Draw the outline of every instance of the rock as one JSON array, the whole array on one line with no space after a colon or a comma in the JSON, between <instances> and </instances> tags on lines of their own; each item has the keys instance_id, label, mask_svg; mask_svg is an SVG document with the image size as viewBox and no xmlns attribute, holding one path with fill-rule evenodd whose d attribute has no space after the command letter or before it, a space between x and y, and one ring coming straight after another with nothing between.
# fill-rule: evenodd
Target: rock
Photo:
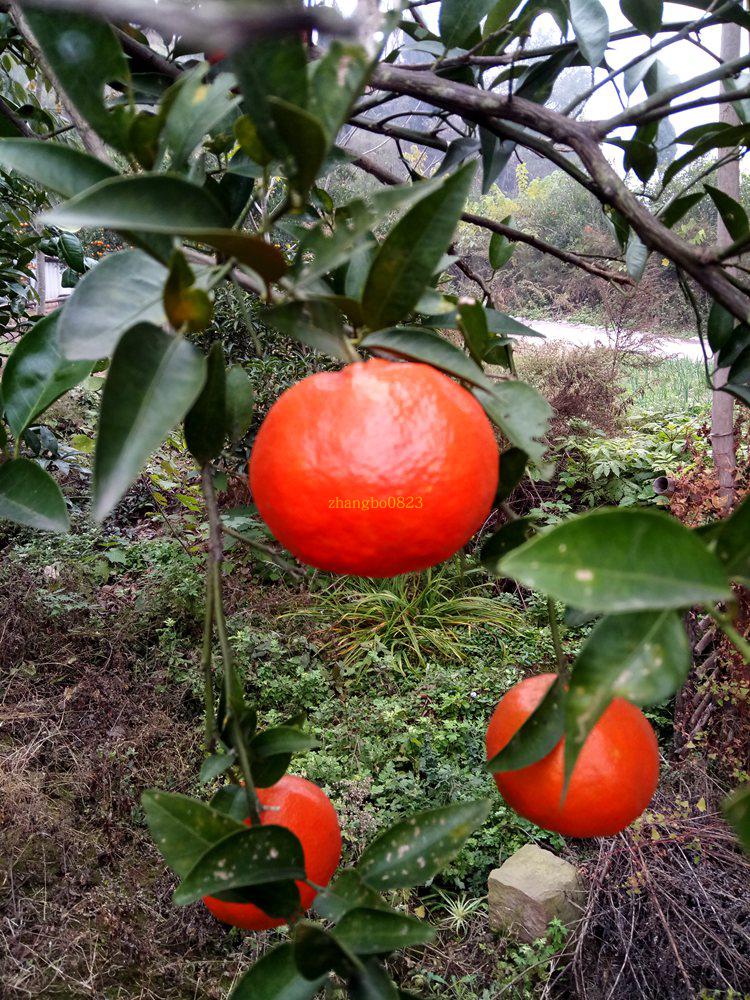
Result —
<instances>
[{"instance_id":1,"label":"rock","mask_svg":"<svg viewBox=\"0 0 750 1000\"><path fill-rule=\"evenodd\" d=\"M488 883L488 897L490 924L492 929L511 934L522 941L529 942L544 936L549 922L556 917L569 927L580 918L585 892L576 868L570 863L535 845L527 844L510 857L502 866L490 873Z\"/></svg>"}]
</instances>

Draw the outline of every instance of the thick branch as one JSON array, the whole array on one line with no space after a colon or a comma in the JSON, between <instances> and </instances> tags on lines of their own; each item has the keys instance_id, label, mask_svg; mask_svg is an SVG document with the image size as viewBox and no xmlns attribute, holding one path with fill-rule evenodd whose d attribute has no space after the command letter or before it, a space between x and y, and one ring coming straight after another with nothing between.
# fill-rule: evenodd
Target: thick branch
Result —
<instances>
[{"instance_id":1,"label":"thick branch","mask_svg":"<svg viewBox=\"0 0 750 1000\"><path fill-rule=\"evenodd\" d=\"M484 121L488 116L529 127L555 141L569 146L579 157L594 182L597 198L604 204L610 204L620 212L647 246L670 258L737 318L746 321L750 305L746 295L734 286L722 269L711 249L691 246L660 222L635 196L616 173L601 151L596 126L586 122L574 121L548 108L517 97L509 98L443 79L431 73L412 73L395 66L380 65L375 71L372 82L381 89L429 101L436 107L456 113L474 121Z\"/></svg>"}]
</instances>

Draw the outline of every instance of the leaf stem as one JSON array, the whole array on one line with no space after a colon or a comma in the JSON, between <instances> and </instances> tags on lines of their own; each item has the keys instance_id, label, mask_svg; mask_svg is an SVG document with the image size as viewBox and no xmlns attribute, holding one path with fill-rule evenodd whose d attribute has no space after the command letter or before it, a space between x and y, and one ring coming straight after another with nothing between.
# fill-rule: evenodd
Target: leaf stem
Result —
<instances>
[{"instance_id":1,"label":"leaf stem","mask_svg":"<svg viewBox=\"0 0 750 1000\"><path fill-rule=\"evenodd\" d=\"M559 673L562 675L566 672L567 668L566 662L562 645L556 603L553 598L547 597L547 609L552 640Z\"/></svg>"},{"instance_id":2,"label":"leaf stem","mask_svg":"<svg viewBox=\"0 0 750 1000\"><path fill-rule=\"evenodd\" d=\"M261 808L255 788L249 756L242 728L242 715L243 703L235 671L232 653L227 634L221 582L221 567L223 559L222 527L216 497L211 466L207 464L201 469L202 487L208 515L209 527L207 585L211 590L213 619L221 648L226 709L231 736L231 740L239 761L244 780L249 816L252 824L259 824Z\"/></svg>"},{"instance_id":3,"label":"leaf stem","mask_svg":"<svg viewBox=\"0 0 750 1000\"><path fill-rule=\"evenodd\" d=\"M201 663L204 681L205 737L206 750L210 752L214 746L216 735L215 708L213 686L212 655L213 599L213 589L210 573L207 571L202 657Z\"/></svg>"},{"instance_id":4,"label":"leaf stem","mask_svg":"<svg viewBox=\"0 0 750 1000\"><path fill-rule=\"evenodd\" d=\"M734 626L729 616L713 608L706 606L706 611L715 621L742 656L746 663L750 664L750 642L742 636Z\"/></svg>"}]
</instances>

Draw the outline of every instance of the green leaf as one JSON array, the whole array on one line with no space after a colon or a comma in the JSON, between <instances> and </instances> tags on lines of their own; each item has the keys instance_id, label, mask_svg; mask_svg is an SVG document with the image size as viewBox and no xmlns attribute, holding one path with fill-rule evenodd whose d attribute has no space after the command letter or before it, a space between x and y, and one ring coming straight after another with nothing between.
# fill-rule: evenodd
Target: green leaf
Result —
<instances>
[{"instance_id":1,"label":"green leaf","mask_svg":"<svg viewBox=\"0 0 750 1000\"><path fill-rule=\"evenodd\" d=\"M512 256L516 248L516 244L512 242L504 235L496 232L491 236L489 247L489 261L493 270L498 270L505 266Z\"/></svg>"},{"instance_id":2,"label":"green leaf","mask_svg":"<svg viewBox=\"0 0 750 1000\"><path fill-rule=\"evenodd\" d=\"M185 72L182 76L165 95L164 100L167 109L160 135L160 152L162 156L168 153L170 169L178 172L186 166L193 152L203 141L204 137L220 124L240 101L231 94L232 76L224 72L208 83L204 82L206 67L202 64L191 71Z\"/></svg>"},{"instance_id":3,"label":"green leaf","mask_svg":"<svg viewBox=\"0 0 750 1000\"><path fill-rule=\"evenodd\" d=\"M463 45L476 33L481 21L490 11L498 0L442 0L439 17L439 32L441 40L448 49Z\"/></svg>"},{"instance_id":4,"label":"green leaf","mask_svg":"<svg viewBox=\"0 0 750 1000\"><path fill-rule=\"evenodd\" d=\"M243 45L232 55L231 66L238 80L244 99L244 110L255 125L261 141L266 149L277 157L283 158L287 153L286 145L277 130L269 99L275 97L303 108L307 106L308 78L306 49L299 34L289 34Z\"/></svg>"},{"instance_id":5,"label":"green leaf","mask_svg":"<svg viewBox=\"0 0 750 1000\"><path fill-rule=\"evenodd\" d=\"M140 250L126 250L105 257L82 278L76 290L62 310L58 324L58 338L63 355L72 360L96 360L110 355L125 332L138 323L150 321L158 324L165 321L163 299L164 287L168 273L165 267Z\"/></svg>"},{"instance_id":6,"label":"green leaf","mask_svg":"<svg viewBox=\"0 0 750 1000\"><path fill-rule=\"evenodd\" d=\"M642 242L635 232L631 232L628 241L626 249L625 258L627 272L637 283L643 275L648 259L649 251L645 244Z\"/></svg>"},{"instance_id":7,"label":"green leaf","mask_svg":"<svg viewBox=\"0 0 750 1000\"><path fill-rule=\"evenodd\" d=\"M586 641L573 666L565 710L565 764L566 780L570 778L579 753L592 729L613 698L622 697L638 706L657 704L670 698L684 681L691 664L691 652L684 626L675 611L645 611L606 616L596 625Z\"/></svg>"},{"instance_id":8,"label":"green leaf","mask_svg":"<svg viewBox=\"0 0 750 1000\"><path fill-rule=\"evenodd\" d=\"M606 10L598 0L570 0L570 19L580 51L590 66L595 67L602 62L609 39L609 23Z\"/></svg>"},{"instance_id":9,"label":"green leaf","mask_svg":"<svg viewBox=\"0 0 750 1000\"><path fill-rule=\"evenodd\" d=\"M418 301L423 289L429 284L438 265L451 240L462 211L474 173L474 164L470 163L444 179L440 187L416 204L395 226L380 246L369 272L362 299L364 319L371 329L378 329L394 323L411 311Z\"/></svg>"},{"instance_id":10,"label":"green leaf","mask_svg":"<svg viewBox=\"0 0 750 1000\"><path fill-rule=\"evenodd\" d=\"M482 169L482 194L488 193L509 161L517 145L513 140L500 140L492 131L479 127Z\"/></svg>"},{"instance_id":11,"label":"green leaf","mask_svg":"<svg viewBox=\"0 0 750 1000\"><path fill-rule=\"evenodd\" d=\"M707 325L707 332L709 344L714 353L718 352L729 342L736 322L732 314L719 303L715 301L711 303Z\"/></svg>"},{"instance_id":12,"label":"green leaf","mask_svg":"<svg viewBox=\"0 0 750 1000\"><path fill-rule=\"evenodd\" d=\"M660 30L663 14L663 0L620 0L620 8L631 24L644 34L652 37Z\"/></svg>"},{"instance_id":13,"label":"green leaf","mask_svg":"<svg viewBox=\"0 0 750 1000\"><path fill-rule=\"evenodd\" d=\"M723 810L728 821L735 830L746 852L750 853L750 784L746 784L735 791L723 804Z\"/></svg>"},{"instance_id":14,"label":"green leaf","mask_svg":"<svg viewBox=\"0 0 750 1000\"><path fill-rule=\"evenodd\" d=\"M101 227L120 230L135 230L168 233L227 227L230 223L220 203L203 188L176 174L144 174L111 177L42 214L42 221L64 227Z\"/></svg>"},{"instance_id":15,"label":"green leaf","mask_svg":"<svg viewBox=\"0 0 750 1000\"><path fill-rule=\"evenodd\" d=\"M289 880L305 880L303 849L298 839L288 828L270 825L251 827L245 826L208 847L184 878L174 893L173 900L176 905L186 905L206 895L246 886L254 886Z\"/></svg>"},{"instance_id":16,"label":"green leaf","mask_svg":"<svg viewBox=\"0 0 750 1000\"><path fill-rule=\"evenodd\" d=\"M199 779L202 783L207 783L214 780L236 763L236 754L231 750L229 753L214 753L205 758L200 770Z\"/></svg>"},{"instance_id":17,"label":"green leaf","mask_svg":"<svg viewBox=\"0 0 750 1000\"><path fill-rule=\"evenodd\" d=\"M299 107L295 104L271 96L268 100L275 127L291 157L289 168L289 183L300 199L300 204L313 184L323 164L328 147L328 142L322 124L310 112Z\"/></svg>"},{"instance_id":18,"label":"green leaf","mask_svg":"<svg viewBox=\"0 0 750 1000\"><path fill-rule=\"evenodd\" d=\"M506 554L529 540L535 534L536 524L532 517L519 517L506 523L483 544L481 551L481 563L493 574L500 575L499 564Z\"/></svg>"},{"instance_id":19,"label":"green leaf","mask_svg":"<svg viewBox=\"0 0 750 1000\"><path fill-rule=\"evenodd\" d=\"M247 797L244 788L236 784L226 784L217 789L210 801L210 807L240 822L244 821L248 815Z\"/></svg>"},{"instance_id":20,"label":"green leaf","mask_svg":"<svg viewBox=\"0 0 750 1000\"><path fill-rule=\"evenodd\" d=\"M486 769L492 773L517 770L528 766L545 757L557 744L564 734L566 693L564 679L559 675L549 688L541 702L510 740L486 765Z\"/></svg>"},{"instance_id":21,"label":"green leaf","mask_svg":"<svg viewBox=\"0 0 750 1000\"><path fill-rule=\"evenodd\" d=\"M659 215L660 221L666 226L671 228L689 211L702 200L705 193L701 191L686 195L675 199L668 204Z\"/></svg>"},{"instance_id":22,"label":"green leaf","mask_svg":"<svg viewBox=\"0 0 750 1000\"><path fill-rule=\"evenodd\" d=\"M355 870L351 869L341 873L333 884L316 896L314 906L317 913L325 920L338 921L347 913L355 908L364 907L371 909L390 909L377 892L365 884Z\"/></svg>"},{"instance_id":23,"label":"green leaf","mask_svg":"<svg viewBox=\"0 0 750 1000\"><path fill-rule=\"evenodd\" d=\"M729 195L708 183L703 185L711 198L729 234L733 240L738 240L747 235L750 228L750 222L743 206Z\"/></svg>"},{"instance_id":24,"label":"green leaf","mask_svg":"<svg viewBox=\"0 0 750 1000\"><path fill-rule=\"evenodd\" d=\"M77 236L68 232L61 232L59 239L59 245L62 257L72 270L81 275L85 270L84 253L83 245Z\"/></svg>"},{"instance_id":25,"label":"green leaf","mask_svg":"<svg viewBox=\"0 0 750 1000\"><path fill-rule=\"evenodd\" d=\"M315 737L295 727L284 725L265 730L254 737L250 745L251 755L260 759L271 757L280 754L292 754L305 751L319 747L320 743Z\"/></svg>"},{"instance_id":26,"label":"green leaf","mask_svg":"<svg viewBox=\"0 0 750 1000\"><path fill-rule=\"evenodd\" d=\"M91 372L91 362L68 362L61 354L58 335L59 312L55 312L38 321L19 342L8 359L3 371L2 388L6 420L13 434L18 438L34 419L65 392L77 385Z\"/></svg>"},{"instance_id":27,"label":"green leaf","mask_svg":"<svg viewBox=\"0 0 750 1000\"><path fill-rule=\"evenodd\" d=\"M727 519L719 523L716 539L715 550L717 556L722 562L730 577L739 581L745 586L750 586L750 496L747 496Z\"/></svg>"},{"instance_id":28,"label":"green leaf","mask_svg":"<svg viewBox=\"0 0 750 1000\"><path fill-rule=\"evenodd\" d=\"M352 1000L399 1000L399 993L384 968L375 959L370 959L365 965L363 969L354 973L349 982L349 994Z\"/></svg>"},{"instance_id":29,"label":"green leaf","mask_svg":"<svg viewBox=\"0 0 750 1000\"><path fill-rule=\"evenodd\" d=\"M116 347L103 391L94 466L93 493L93 516L101 521L112 509L138 475L149 455L160 446L170 431L186 414L202 389L206 375L205 359L183 338L176 338L149 324L140 324L127 332Z\"/></svg>"},{"instance_id":30,"label":"green leaf","mask_svg":"<svg viewBox=\"0 0 750 1000\"><path fill-rule=\"evenodd\" d=\"M225 387L226 399L226 414L227 434L230 445L234 444L246 434L252 421L254 398L254 394L251 381L246 371L239 365L232 365L226 371Z\"/></svg>"},{"instance_id":31,"label":"green leaf","mask_svg":"<svg viewBox=\"0 0 750 1000\"><path fill-rule=\"evenodd\" d=\"M504 313L498 311L492 308L485 308L489 328L490 332L502 335L517 336L527 336L544 339L544 335L535 331L523 323Z\"/></svg>"},{"instance_id":32,"label":"green leaf","mask_svg":"<svg viewBox=\"0 0 750 1000\"><path fill-rule=\"evenodd\" d=\"M244 974L230 995L229 1000L311 1000L315 996L327 977L323 976L316 980L308 980L299 973L294 957L294 946L287 942L269 951Z\"/></svg>"},{"instance_id":33,"label":"green leaf","mask_svg":"<svg viewBox=\"0 0 750 1000\"><path fill-rule=\"evenodd\" d=\"M246 829L242 823L202 802L184 795L148 789L141 796L148 826L155 844L171 869L181 878L187 875L212 844L222 841L231 834Z\"/></svg>"},{"instance_id":34,"label":"green leaf","mask_svg":"<svg viewBox=\"0 0 750 1000\"><path fill-rule=\"evenodd\" d=\"M346 341L341 312L332 303L324 301L310 301L289 303L270 310L265 316L265 320L270 326L323 353L342 361L351 361L352 355Z\"/></svg>"},{"instance_id":35,"label":"green leaf","mask_svg":"<svg viewBox=\"0 0 750 1000\"><path fill-rule=\"evenodd\" d=\"M64 146L58 143L27 138L2 138L0 142L0 165L6 170L15 170L46 189L68 198L72 197L103 180L117 176L117 172L111 167L98 159L71 146Z\"/></svg>"},{"instance_id":36,"label":"green leaf","mask_svg":"<svg viewBox=\"0 0 750 1000\"><path fill-rule=\"evenodd\" d=\"M333 40L323 58L311 63L309 110L323 125L329 143L334 141L339 130L348 117L353 104L366 85L370 68L370 63L365 49L360 45Z\"/></svg>"},{"instance_id":37,"label":"green leaf","mask_svg":"<svg viewBox=\"0 0 750 1000\"><path fill-rule=\"evenodd\" d=\"M69 530L69 519L64 499L54 479L34 461L24 458L15 458L0 465L0 518L40 530L63 532Z\"/></svg>"},{"instance_id":38,"label":"green leaf","mask_svg":"<svg viewBox=\"0 0 750 1000\"><path fill-rule=\"evenodd\" d=\"M529 384L518 381L511 380L494 383L489 390L482 388L473 389L474 393L492 421L496 424L511 444L526 452L532 462L539 466L544 466L544 456L547 446L542 440L547 431L548 423L552 413L551 407L540 393Z\"/></svg>"},{"instance_id":39,"label":"green leaf","mask_svg":"<svg viewBox=\"0 0 750 1000\"><path fill-rule=\"evenodd\" d=\"M485 311L480 302L470 298L461 298L458 303L458 325L470 354L474 361L480 366L490 343L490 338Z\"/></svg>"},{"instance_id":40,"label":"green leaf","mask_svg":"<svg viewBox=\"0 0 750 1000\"><path fill-rule=\"evenodd\" d=\"M109 109L105 102L105 88L114 81L130 84L130 76L126 60L112 28L102 20L70 12L51 12L25 7L24 14L48 65L65 94L79 113L106 142L122 152L127 152L127 129L129 122L124 108Z\"/></svg>"},{"instance_id":41,"label":"green leaf","mask_svg":"<svg viewBox=\"0 0 750 1000\"><path fill-rule=\"evenodd\" d=\"M209 294L195 284L195 277L182 252L176 249L170 258L168 275L164 288L164 311L173 329L182 332L197 332L204 329L210 324L213 317L213 303Z\"/></svg>"},{"instance_id":42,"label":"green leaf","mask_svg":"<svg viewBox=\"0 0 750 1000\"><path fill-rule=\"evenodd\" d=\"M508 498L524 476L529 455L521 449L516 447L512 447L502 452L500 458L500 472L497 498L498 502L504 502Z\"/></svg>"},{"instance_id":43,"label":"green leaf","mask_svg":"<svg viewBox=\"0 0 750 1000\"><path fill-rule=\"evenodd\" d=\"M221 342L214 341L207 357L206 368L206 381L200 394L186 416L184 425L185 439L188 449L201 468L221 453L225 441L227 425L226 412L226 390L224 352Z\"/></svg>"},{"instance_id":44,"label":"green leaf","mask_svg":"<svg viewBox=\"0 0 750 1000\"><path fill-rule=\"evenodd\" d=\"M483 823L491 807L491 801L484 799L471 802L462 802L415 814L397 823L379 835L365 850L357 867L358 873L365 883L379 891L400 888L407 888L425 883L441 870L458 852L474 830Z\"/></svg>"},{"instance_id":45,"label":"green leaf","mask_svg":"<svg viewBox=\"0 0 750 1000\"><path fill-rule=\"evenodd\" d=\"M372 955L385 954L395 950L425 944L434 939L435 930L427 924L415 918L384 909L359 907L347 911L338 922L333 933L337 940L342 943L353 953L359 955Z\"/></svg>"},{"instance_id":46,"label":"green leaf","mask_svg":"<svg viewBox=\"0 0 750 1000\"><path fill-rule=\"evenodd\" d=\"M361 342L361 346L368 350L389 356L427 363L443 371L475 386L483 387L490 391L492 384L479 367L462 351L443 338L420 327L403 327L381 330L367 335Z\"/></svg>"},{"instance_id":47,"label":"green leaf","mask_svg":"<svg viewBox=\"0 0 750 1000\"><path fill-rule=\"evenodd\" d=\"M572 519L538 536L513 551L501 561L499 571L528 587L539 590L582 610L606 612L620 612L688 607L694 604L725 600L730 596L729 585L720 562L697 537L675 519L659 511L633 508L599 509Z\"/></svg>"},{"instance_id":48,"label":"green leaf","mask_svg":"<svg viewBox=\"0 0 750 1000\"><path fill-rule=\"evenodd\" d=\"M361 966L358 959L341 943L331 934L318 925L308 921L301 921L296 925L294 933L294 956L297 967L304 977L311 980L317 980L329 971L334 971L345 976L354 968Z\"/></svg>"}]
</instances>

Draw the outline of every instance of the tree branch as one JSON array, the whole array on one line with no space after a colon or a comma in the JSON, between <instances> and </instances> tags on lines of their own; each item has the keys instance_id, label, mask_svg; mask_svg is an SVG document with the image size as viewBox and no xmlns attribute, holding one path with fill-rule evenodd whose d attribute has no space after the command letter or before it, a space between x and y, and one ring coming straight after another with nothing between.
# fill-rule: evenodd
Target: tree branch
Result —
<instances>
[{"instance_id":1,"label":"tree branch","mask_svg":"<svg viewBox=\"0 0 750 1000\"><path fill-rule=\"evenodd\" d=\"M598 267L579 255L558 248L532 235L500 222L472 213L466 212L461 215L461 221L506 236L509 240L526 244L536 249L598 277L622 285L629 286L634 283L629 276ZM403 183L401 178L365 157L360 157L353 161L353 165L377 178L384 184L395 185Z\"/></svg>"}]
</instances>

